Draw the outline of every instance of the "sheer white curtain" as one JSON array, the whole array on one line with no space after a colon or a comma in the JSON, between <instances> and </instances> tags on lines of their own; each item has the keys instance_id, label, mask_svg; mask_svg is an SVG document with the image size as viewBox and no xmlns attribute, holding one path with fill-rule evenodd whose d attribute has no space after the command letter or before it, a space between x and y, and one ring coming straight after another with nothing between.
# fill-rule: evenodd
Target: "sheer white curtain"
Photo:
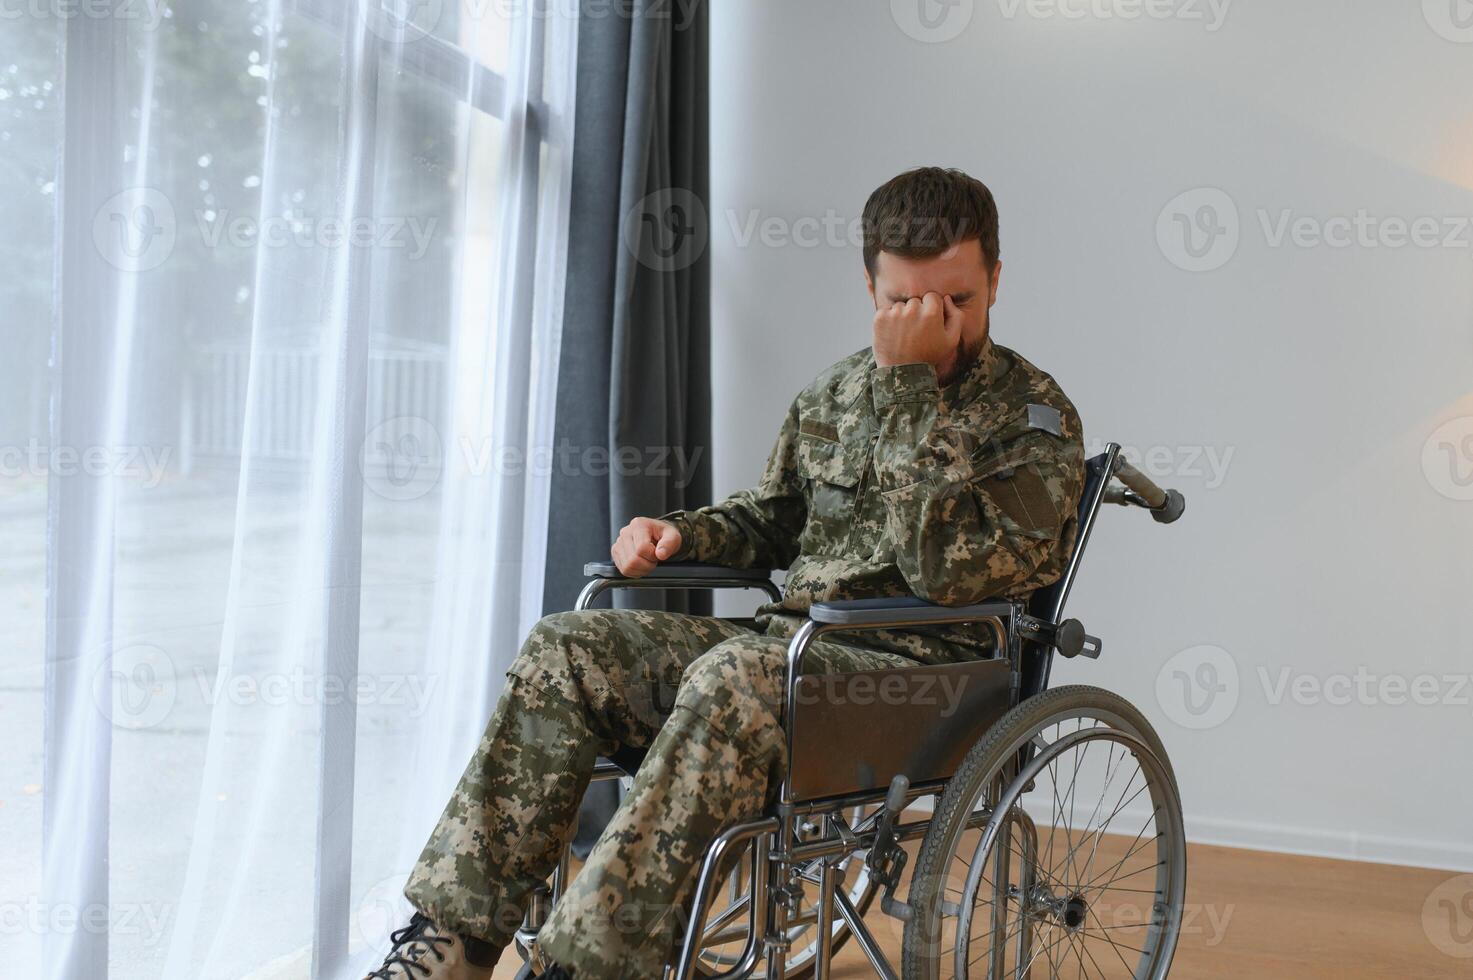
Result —
<instances>
[{"instance_id":1,"label":"sheer white curtain","mask_svg":"<svg viewBox=\"0 0 1473 980\"><path fill-rule=\"evenodd\" d=\"M85 5L29 5L0 28L0 214L36 232L0 274L8 313L0 422L0 637L0 735L7 746L0 795L0 932L6 975L85 978L345 977L375 959L404 908L397 892L499 694L502 672L541 607L553 408L567 228L576 20L562 3L392 0L113 0Z\"/></svg>"}]
</instances>

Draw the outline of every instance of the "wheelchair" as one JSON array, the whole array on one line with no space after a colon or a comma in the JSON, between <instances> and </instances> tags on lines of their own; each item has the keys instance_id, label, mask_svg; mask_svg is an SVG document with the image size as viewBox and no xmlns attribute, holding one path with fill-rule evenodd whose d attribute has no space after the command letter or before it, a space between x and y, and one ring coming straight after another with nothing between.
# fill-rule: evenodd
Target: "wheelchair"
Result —
<instances>
[{"instance_id":1,"label":"wheelchair","mask_svg":"<svg viewBox=\"0 0 1473 980\"><path fill-rule=\"evenodd\" d=\"M1161 488L1121 457L1118 443L1087 461L1076 542L1064 575L1025 603L1005 600L949 608L908 597L816 603L788 646L784 714L789 766L774 806L760 818L729 827L716 838L704 857L681 943L665 967L663 980L828 979L836 951L852 938L881 979L1092 977L1166 978L1182 921L1186 867L1182 809L1174 774L1160 739L1140 712L1116 694L1090 686L1047 687L1053 656L1099 658L1102 642L1062 614L1098 513L1105 502L1146 508L1161 523L1174 522L1185 509L1181 493ZM957 664L905 667L829 676L804 674L804 656L813 639L826 633L960 624L985 623L996 636L995 657ZM624 578L610 562L596 562L575 608L588 608L601 593L620 588L757 589L781 599L769 571L680 563L662 565L641 579ZM548 886L535 892L516 943L524 958L570 875L566 851ZM898 972L864 917L876 900L903 932ZM631 776L642 753L621 750L597 767L595 780ZM824 696L824 685L837 677L854 696ZM860 691L890 691L889 697L859 697Z\"/></svg>"}]
</instances>

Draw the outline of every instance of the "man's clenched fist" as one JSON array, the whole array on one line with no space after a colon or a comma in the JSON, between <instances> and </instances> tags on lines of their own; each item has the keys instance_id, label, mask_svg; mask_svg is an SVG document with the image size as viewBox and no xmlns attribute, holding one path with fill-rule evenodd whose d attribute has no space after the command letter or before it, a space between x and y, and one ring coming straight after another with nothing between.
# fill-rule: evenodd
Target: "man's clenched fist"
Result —
<instances>
[{"instance_id":1,"label":"man's clenched fist","mask_svg":"<svg viewBox=\"0 0 1473 980\"><path fill-rule=\"evenodd\" d=\"M638 516L622 528L611 548L611 555L619 571L627 577L640 577L647 574L660 563L676 553L682 542L681 533L672 523Z\"/></svg>"},{"instance_id":2,"label":"man's clenched fist","mask_svg":"<svg viewBox=\"0 0 1473 980\"><path fill-rule=\"evenodd\" d=\"M963 316L950 296L929 291L922 297L878 309L873 322L873 349L876 362L881 367L914 363L930 363L937 369L938 375L946 375L958 356L961 339Z\"/></svg>"}]
</instances>

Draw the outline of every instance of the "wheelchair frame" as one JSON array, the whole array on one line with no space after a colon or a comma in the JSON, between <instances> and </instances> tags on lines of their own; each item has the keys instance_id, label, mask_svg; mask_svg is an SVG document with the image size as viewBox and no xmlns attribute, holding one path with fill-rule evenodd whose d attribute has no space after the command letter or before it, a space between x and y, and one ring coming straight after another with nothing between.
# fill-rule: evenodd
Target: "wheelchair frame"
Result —
<instances>
[{"instance_id":1,"label":"wheelchair frame","mask_svg":"<svg viewBox=\"0 0 1473 980\"><path fill-rule=\"evenodd\" d=\"M1144 507L1161 523L1173 522L1184 510L1184 500L1176 490L1163 490L1120 457L1120 445L1111 442L1103 453L1087 461L1076 543L1061 579L1035 594L1028 604L1008 599L950 608L911 598L853 600L815 604L787 647L784 724L789 763L773 813L725 829L711 844L703 861L678 962L665 968L666 980L691 980L695 977L721 872L737 849L750 844L751 861L746 940L735 964L723 972L701 974L723 980L746 980L764 963L767 978L786 977L790 938L789 911L797 907L804 881L817 886L813 975L818 980L830 977L836 912L863 951L876 974L886 980L900 979L847 892L840 888L835 865L863 851L875 880L883 889L882 910L905 921L913 910L893 896L903 877L906 857L898 845L925 836L932 819L898 820L901 810L918 797L942 793L952 773L916 780L898 774L887 786L859 787L819 796L803 793L794 742L801 726L799 688L806 656L814 640L828 633L985 623L996 633L999 656L962 666L1007 664L1004 711L1047 689L1053 655L1099 657L1101 641L1085 634L1078 621L1060 619L1101 505L1106 502ZM746 570L699 564L666 564L639 578L624 578L609 561L584 566L590 578L574 608L583 611L606 591L629 588L678 589L759 589L776 602L782 597L768 570ZM532 943L549 907L559 899L570 872L566 849L548 891L535 897L518 940L523 947ZM621 760L616 752L614 761L598 763L593 780L617 779L632 774L640 752ZM847 810L877 803L883 807L852 828L843 816ZM1026 813L1017 808L1011 817L1025 838L1036 842L1036 831ZM968 824L985 825L990 815L979 810ZM817 880L801 870L818 862ZM928 669L919 665L895 670L909 674ZM842 748L847 754L856 752L852 738Z\"/></svg>"}]
</instances>

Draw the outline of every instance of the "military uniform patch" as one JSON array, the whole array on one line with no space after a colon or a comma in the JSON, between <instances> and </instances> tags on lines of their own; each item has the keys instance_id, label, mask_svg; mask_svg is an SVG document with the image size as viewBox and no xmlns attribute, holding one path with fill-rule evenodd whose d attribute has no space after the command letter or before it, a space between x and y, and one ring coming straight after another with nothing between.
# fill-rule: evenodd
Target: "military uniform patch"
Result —
<instances>
[{"instance_id":1,"label":"military uniform patch","mask_svg":"<svg viewBox=\"0 0 1473 980\"><path fill-rule=\"evenodd\" d=\"M1033 403L1027 405L1028 424L1030 428L1044 431L1056 437L1062 437L1062 429L1061 414L1058 409L1048 405Z\"/></svg>"}]
</instances>

